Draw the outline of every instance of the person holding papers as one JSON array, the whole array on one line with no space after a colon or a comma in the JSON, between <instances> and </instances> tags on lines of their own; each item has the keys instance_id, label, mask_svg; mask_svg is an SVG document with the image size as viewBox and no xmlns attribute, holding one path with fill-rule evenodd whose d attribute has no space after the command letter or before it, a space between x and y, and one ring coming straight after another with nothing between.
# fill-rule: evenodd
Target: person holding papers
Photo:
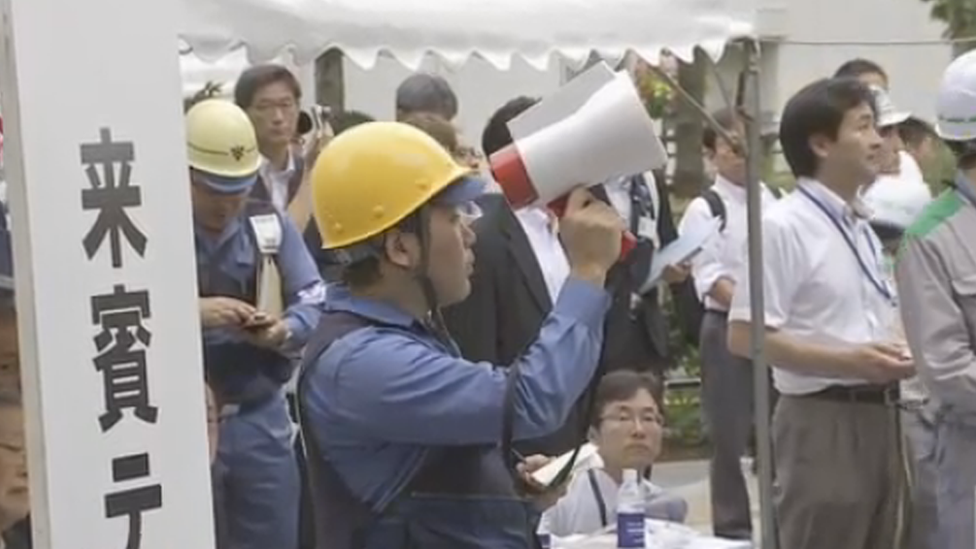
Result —
<instances>
[{"instance_id":1,"label":"person holding papers","mask_svg":"<svg viewBox=\"0 0 976 549\"><path fill-rule=\"evenodd\" d=\"M689 204L679 225L679 233L685 235L701 231L702 226L715 223L718 217L719 230L691 260L695 290L705 309L700 332L704 411L713 451L710 464L711 502L714 532L716 536L734 539L751 539L752 529L749 498L740 460L746 452L753 426L753 370L749 359L731 355L726 345L728 309L737 283L735 274L747 257L746 161L743 155L713 129L706 127L703 147L716 172L713 186ZM743 125L735 110L723 109L713 114L714 119L736 139L744 139ZM762 184L762 200L764 208L772 204L776 197Z\"/></svg>"}]
</instances>

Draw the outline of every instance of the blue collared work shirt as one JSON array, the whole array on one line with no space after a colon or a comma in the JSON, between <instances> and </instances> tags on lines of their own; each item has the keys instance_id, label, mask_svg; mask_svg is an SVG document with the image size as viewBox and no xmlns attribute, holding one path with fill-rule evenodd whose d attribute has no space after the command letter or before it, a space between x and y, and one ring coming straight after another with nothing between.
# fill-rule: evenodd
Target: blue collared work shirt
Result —
<instances>
[{"instance_id":1,"label":"blue collared work shirt","mask_svg":"<svg viewBox=\"0 0 976 549\"><path fill-rule=\"evenodd\" d=\"M318 323L327 291L300 234L291 219L279 211L278 216L281 222L282 238L277 256L277 260L286 307L282 316L292 334L284 351L295 352L303 347ZM231 221L217 240L212 238L197 225L195 232L196 257L199 269L209 269L211 261L224 246L232 246L231 250L224 255L219 269L237 280L243 280L256 275L258 253L253 239L249 233L250 229L247 213L242 213L239 217ZM217 328L204 330L203 337L206 342L213 343L244 341L243 333L236 329Z\"/></svg>"},{"instance_id":2,"label":"blue collared work shirt","mask_svg":"<svg viewBox=\"0 0 976 549\"><path fill-rule=\"evenodd\" d=\"M418 320L389 303L352 295L344 286L330 286L328 309L352 312L378 323L352 332L336 341L319 357L306 382L305 400L312 429L323 453L354 494L378 510L384 507L409 481L430 447L497 444L501 433L507 381L506 371L490 364L471 362L458 357L456 352L434 337ZM603 340L603 322L611 300L605 289L572 278L567 281L536 340L518 360L521 370L515 395L514 434L516 439L536 438L551 433L562 425L575 402L587 387L597 367Z\"/></svg>"}]
</instances>

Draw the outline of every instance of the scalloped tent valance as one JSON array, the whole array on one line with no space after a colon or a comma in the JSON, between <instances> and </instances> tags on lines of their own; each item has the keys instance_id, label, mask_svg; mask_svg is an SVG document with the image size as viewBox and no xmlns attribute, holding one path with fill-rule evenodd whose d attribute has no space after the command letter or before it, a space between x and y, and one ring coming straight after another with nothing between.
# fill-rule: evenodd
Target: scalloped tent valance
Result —
<instances>
[{"instance_id":1,"label":"scalloped tent valance","mask_svg":"<svg viewBox=\"0 0 976 549\"><path fill-rule=\"evenodd\" d=\"M389 53L410 69L417 69L426 53L434 53L452 64L460 64L475 54L500 69L507 69L516 55L537 68L545 68L553 56L559 56L576 65L584 62L593 50L609 58L619 58L628 50L655 64L664 48L683 59L689 59L697 45L717 59L730 39L755 36L756 0L226 0L179 0L181 39L202 59L215 60L238 48L246 47L248 60L257 64L290 52L297 64L308 63L330 48L338 48L357 65L371 69L380 53Z\"/></svg>"}]
</instances>

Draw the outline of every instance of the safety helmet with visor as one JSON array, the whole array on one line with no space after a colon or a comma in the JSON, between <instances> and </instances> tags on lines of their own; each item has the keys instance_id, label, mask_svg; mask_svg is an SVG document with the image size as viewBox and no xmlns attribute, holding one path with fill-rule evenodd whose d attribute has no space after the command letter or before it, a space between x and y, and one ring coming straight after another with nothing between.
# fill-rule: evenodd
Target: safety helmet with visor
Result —
<instances>
[{"instance_id":1,"label":"safety helmet with visor","mask_svg":"<svg viewBox=\"0 0 976 549\"><path fill-rule=\"evenodd\" d=\"M218 194L240 194L249 190L257 180L261 161L256 134L252 124L246 113L232 102L221 99L208 99L195 104L186 114L187 150L189 165L194 172L194 180L202 183L211 191Z\"/></svg>"},{"instance_id":2,"label":"safety helmet with visor","mask_svg":"<svg viewBox=\"0 0 976 549\"><path fill-rule=\"evenodd\" d=\"M937 117L936 132L944 140L954 142L966 142L976 140L976 51L971 51L955 59L944 72L937 95Z\"/></svg>"},{"instance_id":3,"label":"safety helmet with visor","mask_svg":"<svg viewBox=\"0 0 976 549\"><path fill-rule=\"evenodd\" d=\"M322 240L322 246L333 266L347 266L382 254L382 236L395 227L420 234L422 245L426 246L424 233L428 229L422 215L426 205L443 205L458 208L465 217L474 218L480 214L474 200L484 192L484 182L472 176L471 168L459 165L445 148L424 132L410 125L394 122L370 122L352 128L336 137L320 154L311 173L314 215Z\"/></svg>"}]
</instances>

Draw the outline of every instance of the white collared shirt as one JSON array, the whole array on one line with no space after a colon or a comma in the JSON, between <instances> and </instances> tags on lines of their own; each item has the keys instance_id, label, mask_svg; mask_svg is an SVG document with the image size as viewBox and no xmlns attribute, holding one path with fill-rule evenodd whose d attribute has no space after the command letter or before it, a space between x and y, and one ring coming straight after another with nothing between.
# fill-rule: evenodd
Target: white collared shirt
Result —
<instances>
[{"instance_id":1,"label":"white collared shirt","mask_svg":"<svg viewBox=\"0 0 976 549\"><path fill-rule=\"evenodd\" d=\"M809 342L833 345L855 345L888 340L887 323L892 305L871 282L839 229L816 203L798 189L765 212L763 226L765 325ZM870 274L879 282L886 285L881 244L865 219L855 215L851 208L835 193L817 181L801 178L797 185L809 192L840 221L851 237ZM865 385L865 380L849 378L827 378L798 373L773 364L775 387L784 394L807 394L822 390L832 385ZM730 312L730 320L750 321L751 317L749 284L737 285ZM742 265L737 280L748 280L748 262Z\"/></svg>"},{"instance_id":2,"label":"white collared shirt","mask_svg":"<svg viewBox=\"0 0 976 549\"><path fill-rule=\"evenodd\" d=\"M617 503L619 486L615 480L601 468L592 468L575 474L569 484L566 494L552 507L545 512L550 532L557 536L564 537L577 534L592 534L604 528L603 519L607 520L607 525L616 523ZM668 495L662 488L645 479L641 479L645 500L646 515L650 518L680 522L684 522L688 504L680 498ZM595 493L589 477L591 470L599 493ZM605 516L601 516L600 506L602 500Z\"/></svg>"},{"instance_id":3,"label":"white collared shirt","mask_svg":"<svg viewBox=\"0 0 976 549\"><path fill-rule=\"evenodd\" d=\"M716 175L715 181L711 189L719 196L725 208L726 221L724 230L707 241L700 252L692 258L691 263L696 292L704 305L708 310L726 311L727 307L720 304L708 295L715 283L721 278L727 278L733 283L737 283L736 275L748 258L747 204L745 188L729 181L720 175ZM713 222L713 215L705 198L699 196L689 203L679 224L678 231L680 235L695 231L704 224ZM764 210L774 203L776 199L766 186L762 183L762 204Z\"/></svg>"},{"instance_id":4,"label":"white collared shirt","mask_svg":"<svg viewBox=\"0 0 976 549\"><path fill-rule=\"evenodd\" d=\"M524 231L538 263L551 299L551 303L555 303L564 283L570 274L570 269L567 257L558 236L557 224L549 212L543 207L532 206L514 211L515 215Z\"/></svg>"},{"instance_id":5,"label":"white collared shirt","mask_svg":"<svg viewBox=\"0 0 976 549\"><path fill-rule=\"evenodd\" d=\"M279 171L275 169L267 158L262 156L262 161L259 169L259 173L263 182L267 186L272 203L281 211L286 211L288 206L289 184L297 168L293 151L289 150L288 160L285 169Z\"/></svg>"}]
</instances>

